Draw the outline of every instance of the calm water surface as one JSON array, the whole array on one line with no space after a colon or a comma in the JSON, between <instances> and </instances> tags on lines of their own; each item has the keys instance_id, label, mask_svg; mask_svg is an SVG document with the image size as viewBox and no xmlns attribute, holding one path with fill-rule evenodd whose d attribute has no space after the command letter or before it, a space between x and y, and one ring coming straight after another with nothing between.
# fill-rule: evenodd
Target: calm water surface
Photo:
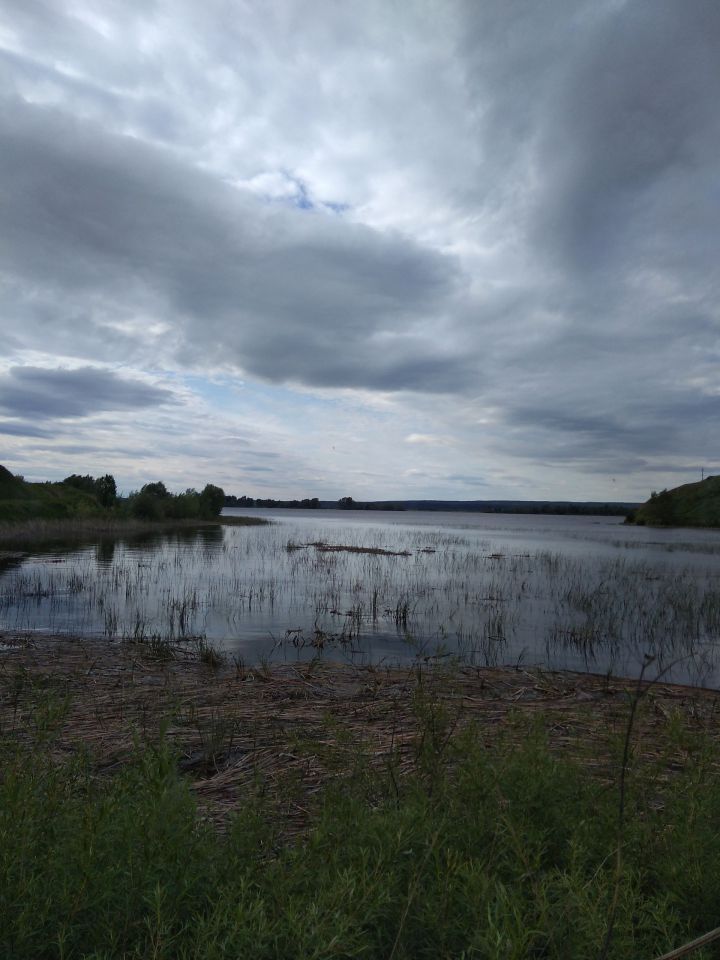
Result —
<instances>
[{"instance_id":1,"label":"calm water surface","mask_svg":"<svg viewBox=\"0 0 720 960\"><path fill-rule=\"evenodd\" d=\"M655 657L649 675L675 664L666 676L679 681L717 686L720 682L720 532L625 527L620 519L451 513L227 510L226 514L254 514L272 519L272 526L224 527L37 550L21 561L0 569L0 628L150 640L154 638L188 641L201 636L247 663L324 657L355 662L391 663L458 658L477 665L535 665L634 676L647 656ZM387 552L327 551L317 544Z\"/></svg>"}]
</instances>

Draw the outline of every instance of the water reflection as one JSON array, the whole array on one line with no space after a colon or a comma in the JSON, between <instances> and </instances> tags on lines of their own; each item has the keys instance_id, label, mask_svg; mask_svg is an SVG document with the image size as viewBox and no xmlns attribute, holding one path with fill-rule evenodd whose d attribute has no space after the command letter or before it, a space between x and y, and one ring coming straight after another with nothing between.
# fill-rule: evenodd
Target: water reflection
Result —
<instances>
[{"instance_id":1,"label":"water reflection","mask_svg":"<svg viewBox=\"0 0 720 960\"><path fill-rule=\"evenodd\" d=\"M95 550L95 558L98 564L111 564L115 556L115 549L117 541L115 538L103 538L97 543Z\"/></svg>"}]
</instances>

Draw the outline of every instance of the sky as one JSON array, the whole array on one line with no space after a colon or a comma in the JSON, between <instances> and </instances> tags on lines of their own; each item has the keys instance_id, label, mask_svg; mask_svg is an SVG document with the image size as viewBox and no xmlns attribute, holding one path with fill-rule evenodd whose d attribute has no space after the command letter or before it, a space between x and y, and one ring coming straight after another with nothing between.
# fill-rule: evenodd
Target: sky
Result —
<instances>
[{"instance_id":1,"label":"sky","mask_svg":"<svg viewBox=\"0 0 720 960\"><path fill-rule=\"evenodd\" d=\"M258 497L645 500L650 492L720 472L720 256L720 4L713 0L142 0L0 0L0 463L33 481L111 472L125 492L160 478L174 491L215 482L231 493Z\"/></svg>"}]
</instances>

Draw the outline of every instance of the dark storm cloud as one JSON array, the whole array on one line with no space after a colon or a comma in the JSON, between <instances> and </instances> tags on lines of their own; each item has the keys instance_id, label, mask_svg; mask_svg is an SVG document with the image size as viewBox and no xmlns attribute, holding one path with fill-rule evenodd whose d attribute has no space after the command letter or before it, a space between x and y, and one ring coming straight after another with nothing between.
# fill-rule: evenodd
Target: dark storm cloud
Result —
<instances>
[{"instance_id":1,"label":"dark storm cloud","mask_svg":"<svg viewBox=\"0 0 720 960\"><path fill-rule=\"evenodd\" d=\"M123 378L109 371L89 367L71 370L28 367L12 367L7 374L0 376L0 411L17 417L58 418L78 418L105 411L129 411L158 406L175 400L171 392L136 380Z\"/></svg>"},{"instance_id":2,"label":"dark storm cloud","mask_svg":"<svg viewBox=\"0 0 720 960\"><path fill-rule=\"evenodd\" d=\"M111 137L68 117L5 100L0 118L0 175L5 229L0 239L0 255L7 271L58 295L54 328L62 328L77 310L75 297L105 298L174 322L178 354L189 364L234 364L271 380L291 380L318 385L379 387L383 389L449 389L466 375L464 362L408 331L413 324L447 309L458 275L452 259L423 249L402 238L335 221L334 217L272 209L203 174L180 166L165 154L127 138ZM403 331L402 349L377 355L372 338L394 330Z\"/></svg>"}]
</instances>

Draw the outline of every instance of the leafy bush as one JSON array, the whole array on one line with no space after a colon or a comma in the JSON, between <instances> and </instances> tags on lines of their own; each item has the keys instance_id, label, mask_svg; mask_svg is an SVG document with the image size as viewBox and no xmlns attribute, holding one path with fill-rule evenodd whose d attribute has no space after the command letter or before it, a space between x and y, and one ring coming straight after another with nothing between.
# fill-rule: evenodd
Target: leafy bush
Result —
<instances>
[{"instance_id":1,"label":"leafy bush","mask_svg":"<svg viewBox=\"0 0 720 960\"><path fill-rule=\"evenodd\" d=\"M7 757L0 789L0 955L22 960L40 957L170 958L429 958L598 958L617 882L621 893L609 958L652 957L714 926L720 891L720 783L711 770L718 750L710 744L668 782L640 776L630 782L622 874L615 876L617 796L573 763L553 759L537 736L518 747L501 741L489 750L471 729L445 756L445 738L434 740L429 725L423 738L423 760L415 772L387 774L361 761L326 788L313 826L295 843L284 838L265 801L249 785L228 834L217 833L197 812L187 782L180 778L172 751L165 743L140 749L132 766L113 778L93 776L86 757L56 764L47 750Z\"/></svg>"},{"instance_id":2,"label":"leafy bush","mask_svg":"<svg viewBox=\"0 0 720 960\"><path fill-rule=\"evenodd\" d=\"M208 483L200 494L192 488L181 494L171 494L162 482L146 484L138 493L131 494L125 507L129 515L137 519L150 520L185 519L213 519L219 515L224 505L225 495L223 489Z\"/></svg>"},{"instance_id":3,"label":"leafy bush","mask_svg":"<svg viewBox=\"0 0 720 960\"><path fill-rule=\"evenodd\" d=\"M61 483L83 491L95 497L102 507L110 508L116 503L117 491L114 477L110 473L96 479L89 475L78 475L74 474L65 478Z\"/></svg>"}]
</instances>

